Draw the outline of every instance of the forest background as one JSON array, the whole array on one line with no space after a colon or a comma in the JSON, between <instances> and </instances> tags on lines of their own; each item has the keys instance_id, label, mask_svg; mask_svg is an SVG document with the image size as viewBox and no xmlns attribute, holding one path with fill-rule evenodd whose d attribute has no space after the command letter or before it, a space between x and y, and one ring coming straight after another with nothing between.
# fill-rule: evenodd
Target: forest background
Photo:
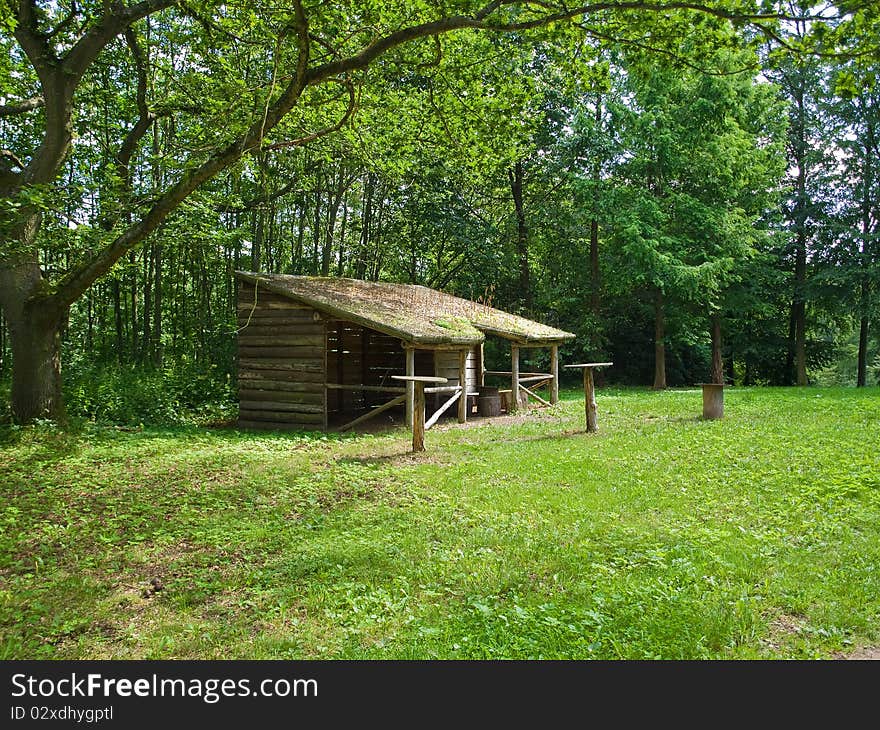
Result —
<instances>
[{"instance_id":1,"label":"forest background","mask_svg":"<svg viewBox=\"0 0 880 730\"><path fill-rule=\"evenodd\" d=\"M0 18L0 418L22 422L70 415L128 423L173 423L235 416L235 269L419 283L520 313L576 333L562 361L614 360L608 382L665 388L711 378L713 345L723 357L724 379L737 385L876 384L880 378L877 289L880 282L880 104L877 6L869 2L600 3L576 8L560 3L339 2L278 8L250 2L14 3L6 0Z\"/></svg>"}]
</instances>

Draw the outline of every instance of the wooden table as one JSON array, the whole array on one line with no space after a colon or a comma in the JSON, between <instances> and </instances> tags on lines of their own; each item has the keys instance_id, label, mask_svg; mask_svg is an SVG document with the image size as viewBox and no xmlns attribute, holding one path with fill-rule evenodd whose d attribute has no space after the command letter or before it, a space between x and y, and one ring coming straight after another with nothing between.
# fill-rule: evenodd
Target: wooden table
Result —
<instances>
[{"instance_id":1,"label":"wooden table","mask_svg":"<svg viewBox=\"0 0 880 730\"><path fill-rule=\"evenodd\" d=\"M425 397L424 388L426 384L444 384L449 381L443 377L423 376L393 375L391 379L407 382L412 382L414 386L414 400L412 429L413 437L412 452L420 452L425 450L424 440L425 428Z\"/></svg>"},{"instance_id":2,"label":"wooden table","mask_svg":"<svg viewBox=\"0 0 880 730\"><path fill-rule=\"evenodd\" d=\"M590 433L598 431L597 407L595 396L593 370L597 368L611 366L613 362L605 362L603 363L590 363L567 365L566 368L575 369L582 369L583 373L583 381L585 397L586 431Z\"/></svg>"}]
</instances>

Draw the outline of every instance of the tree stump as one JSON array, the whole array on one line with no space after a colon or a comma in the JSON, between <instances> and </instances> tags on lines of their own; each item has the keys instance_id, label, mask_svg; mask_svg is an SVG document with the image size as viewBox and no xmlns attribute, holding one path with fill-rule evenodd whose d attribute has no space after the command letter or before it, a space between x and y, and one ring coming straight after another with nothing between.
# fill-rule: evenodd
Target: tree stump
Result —
<instances>
[{"instance_id":1,"label":"tree stump","mask_svg":"<svg viewBox=\"0 0 880 730\"><path fill-rule=\"evenodd\" d=\"M724 385L716 383L702 383L703 406L703 420L717 420L723 418L724 414L724 395L723 393Z\"/></svg>"}]
</instances>

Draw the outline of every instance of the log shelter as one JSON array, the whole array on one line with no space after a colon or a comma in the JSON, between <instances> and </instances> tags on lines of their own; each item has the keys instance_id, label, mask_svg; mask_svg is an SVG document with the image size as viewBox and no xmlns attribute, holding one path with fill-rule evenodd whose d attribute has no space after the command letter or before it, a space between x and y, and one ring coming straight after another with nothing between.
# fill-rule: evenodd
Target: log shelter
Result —
<instances>
[{"instance_id":1,"label":"log shelter","mask_svg":"<svg viewBox=\"0 0 880 730\"><path fill-rule=\"evenodd\" d=\"M472 414L487 374L509 376L508 411L527 403L529 397L546 406L558 401L558 347L575 335L474 301L421 286L340 278L236 272L238 287L237 343L238 347L239 427L257 429L299 429L346 430L393 409L403 409L407 425L413 425L414 383L392 379L396 375L446 378L447 384L426 390L426 431L445 414L455 414L462 423ZM511 341L511 371L487 371L483 361L483 344L487 335ZM551 355L551 373L522 373L519 369L520 348L548 347ZM534 393L538 385L549 385L546 399Z\"/></svg>"}]
</instances>

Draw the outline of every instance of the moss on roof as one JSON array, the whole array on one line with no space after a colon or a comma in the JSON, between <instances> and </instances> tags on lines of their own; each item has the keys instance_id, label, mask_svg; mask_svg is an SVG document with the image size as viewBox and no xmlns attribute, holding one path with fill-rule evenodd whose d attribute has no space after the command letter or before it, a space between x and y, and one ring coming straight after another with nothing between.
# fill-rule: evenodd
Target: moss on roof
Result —
<instances>
[{"instance_id":1,"label":"moss on roof","mask_svg":"<svg viewBox=\"0 0 880 730\"><path fill-rule=\"evenodd\" d=\"M421 286L329 277L316 277L236 272L239 277L275 293L300 301L322 312L369 327L417 344L437 345L476 344L484 340L484 332L523 343L557 342L574 338L574 334L560 330L481 304Z\"/></svg>"}]
</instances>

